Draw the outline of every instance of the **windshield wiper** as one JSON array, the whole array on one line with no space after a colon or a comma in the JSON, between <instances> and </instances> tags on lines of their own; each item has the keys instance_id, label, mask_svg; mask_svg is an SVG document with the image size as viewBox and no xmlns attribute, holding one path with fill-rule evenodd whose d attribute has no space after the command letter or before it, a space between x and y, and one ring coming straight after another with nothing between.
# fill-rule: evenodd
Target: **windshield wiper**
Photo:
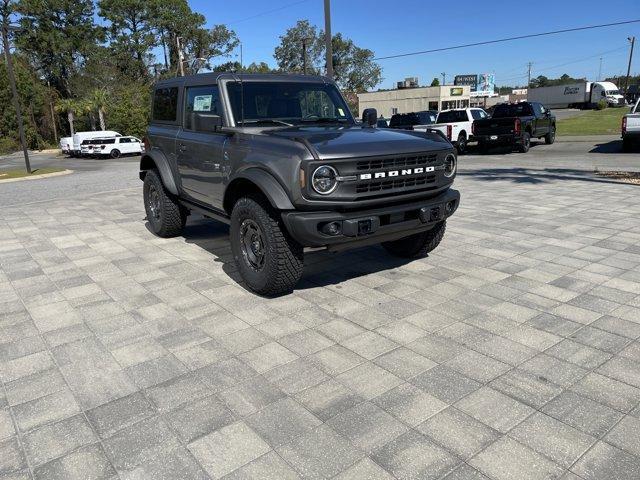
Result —
<instances>
[{"instance_id":1,"label":"windshield wiper","mask_svg":"<svg viewBox=\"0 0 640 480\"><path fill-rule=\"evenodd\" d=\"M293 126L293 124L285 122L280 120L272 119L256 119L254 120L247 120L239 122L238 123L239 125L252 124L269 124L287 126Z\"/></svg>"},{"instance_id":2,"label":"windshield wiper","mask_svg":"<svg viewBox=\"0 0 640 480\"><path fill-rule=\"evenodd\" d=\"M300 119L300 122L307 123L343 123L347 122L347 119L343 119L327 117L319 117L315 118L304 118Z\"/></svg>"}]
</instances>

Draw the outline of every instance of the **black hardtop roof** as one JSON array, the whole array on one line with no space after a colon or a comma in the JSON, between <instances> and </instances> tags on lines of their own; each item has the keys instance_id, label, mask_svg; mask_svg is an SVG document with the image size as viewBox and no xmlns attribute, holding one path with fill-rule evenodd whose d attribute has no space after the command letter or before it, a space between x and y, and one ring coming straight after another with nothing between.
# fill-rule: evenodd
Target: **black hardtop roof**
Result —
<instances>
[{"instance_id":1,"label":"black hardtop roof","mask_svg":"<svg viewBox=\"0 0 640 480\"><path fill-rule=\"evenodd\" d=\"M264 74L242 73L220 72L212 72L160 80L155 84L155 88L171 86L179 86L188 85L186 86L213 84L217 83L221 80L238 80L250 82L270 81L268 82L278 81L315 83L333 83L331 80L323 76L313 75L291 74Z\"/></svg>"}]
</instances>

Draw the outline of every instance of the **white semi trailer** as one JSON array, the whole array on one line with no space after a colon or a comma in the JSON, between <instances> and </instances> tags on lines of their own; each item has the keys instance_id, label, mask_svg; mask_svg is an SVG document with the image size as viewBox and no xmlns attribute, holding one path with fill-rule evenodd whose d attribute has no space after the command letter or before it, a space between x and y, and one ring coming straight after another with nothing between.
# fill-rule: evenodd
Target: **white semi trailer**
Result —
<instances>
[{"instance_id":1,"label":"white semi trailer","mask_svg":"<svg viewBox=\"0 0 640 480\"><path fill-rule=\"evenodd\" d=\"M594 108L600 100L606 101L608 105L613 107L622 106L626 104L623 96L616 85L611 82L590 82L585 81L571 84L536 88L528 90L528 101L533 102L538 102L550 108Z\"/></svg>"}]
</instances>

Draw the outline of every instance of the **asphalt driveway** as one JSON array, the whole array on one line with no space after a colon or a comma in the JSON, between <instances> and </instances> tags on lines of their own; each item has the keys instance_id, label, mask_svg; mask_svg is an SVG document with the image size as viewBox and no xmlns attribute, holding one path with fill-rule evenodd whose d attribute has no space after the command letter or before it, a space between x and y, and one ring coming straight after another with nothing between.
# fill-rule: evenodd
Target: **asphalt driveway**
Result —
<instances>
[{"instance_id":1,"label":"asphalt driveway","mask_svg":"<svg viewBox=\"0 0 640 480\"><path fill-rule=\"evenodd\" d=\"M75 479L447 479L496 479L628 480L640 477L640 188L599 178L573 164L513 165L521 156L468 156L456 183L464 197L441 246L430 257L408 263L392 259L376 246L338 255L309 253L303 280L293 294L274 299L259 298L243 288L232 263L225 226L199 218L191 218L183 238L157 239L146 229L139 184L97 193L82 191L71 197L53 195L45 201L2 203L0 222L0 478ZM135 161L111 175L135 175ZM61 178L60 182L79 181L81 173Z\"/></svg>"}]
</instances>

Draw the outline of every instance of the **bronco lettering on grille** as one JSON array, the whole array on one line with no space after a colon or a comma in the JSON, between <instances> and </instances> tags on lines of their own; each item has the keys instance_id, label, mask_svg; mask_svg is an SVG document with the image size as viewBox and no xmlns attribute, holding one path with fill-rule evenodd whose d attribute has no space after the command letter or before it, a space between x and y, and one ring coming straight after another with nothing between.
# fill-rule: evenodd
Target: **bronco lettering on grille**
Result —
<instances>
[{"instance_id":1,"label":"bronco lettering on grille","mask_svg":"<svg viewBox=\"0 0 640 480\"><path fill-rule=\"evenodd\" d=\"M433 165L428 167L420 167L405 169L382 172L364 173L359 175L359 180L368 180L382 178L403 176L410 175L421 174L425 173L434 172L436 168Z\"/></svg>"}]
</instances>

